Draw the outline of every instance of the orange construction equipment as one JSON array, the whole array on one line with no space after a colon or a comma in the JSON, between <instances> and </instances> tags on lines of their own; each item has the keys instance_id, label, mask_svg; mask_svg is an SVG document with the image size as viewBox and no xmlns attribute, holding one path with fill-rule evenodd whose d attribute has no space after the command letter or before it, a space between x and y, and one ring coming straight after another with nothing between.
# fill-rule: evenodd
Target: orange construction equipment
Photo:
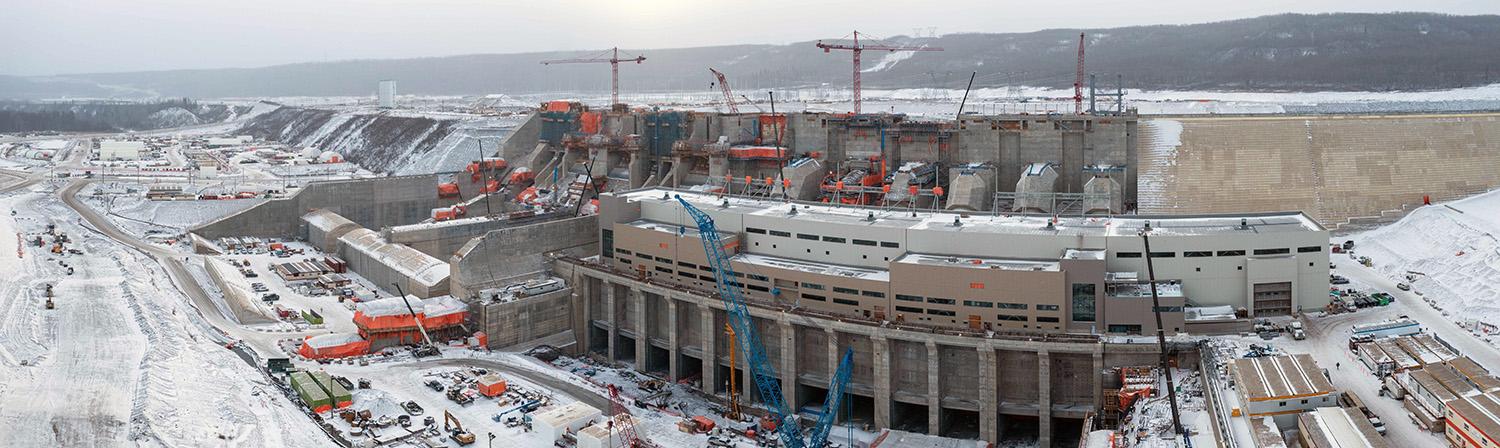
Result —
<instances>
[{"instance_id":1,"label":"orange construction equipment","mask_svg":"<svg viewBox=\"0 0 1500 448\"><path fill-rule=\"evenodd\" d=\"M484 186L482 186L480 192L485 194L498 192L500 189L500 185L499 181L493 179L486 182Z\"/></svg>"},{"instance_id":2,"label":"orange construction equipment","mask_svg":"<svg viewBox=\"0 0 1500 448\"><path fill-rule=\"evenodd\" d=\"M712 432L716 425L714 421L705 416L699 415L691 418L695 426L695 429L700 433L705 433Z\"/></svg>"},{"instance_id":3,"label":"orange construction equipment","mask_svg":"<svg viewBox=\"0 0 1500 448\"><path fill-rule=\"evenodd\" d=\"M465 216L467 210L466 206L460 204L449 207L444 207L432 209L431 214L431 218L436 221L444 221L459 218Z\"/></svg>"},{"instance_id":4,"label":"orange construction equipment","mask_svg":"<svg viewBox=\"0 0 1500 448\"><path fill-rule=\"evenodd\" d=\"M504 393L507 389L507 382L498 375L491 373L478 378L476 384L478 391L482 394L488 397L495 397Z\"/></svg>"},{"instance_id":5,"label":"orange construction equipment","mask_svg":"<svg viewBox=\"0 0 1500 448\"><path fill-rule=\"evenodd\" d=\"M571 102L567 101L548 101L545 106L545 111L550 112L568 112L571 108Z\"/></svg>"},{"instance_id":6,"label":"orange construction equipment","mask_svg":"<svg viewBox=\"0 0 1500 448\"><path fill-rule=\"evenodd\" d=\"M459 184L450 182L451 183L443 183L438 186L438 198L455 198L460 196Z\"/></svg>"},{"instance_id":7,"label":"orange construction equipment","mask_svg":"<svg viewBox=\"0 0 1500 448\"><path fill-rule=\"evenodd\" d=\"M513 185L528 182L534 179L535 175L531 170L525 167L517 167L510 175L508 183Z\"/></svg>"},{"instance_id":8,"label":"orange construction equipment","mask_svg":"<svg viewBox=\"0 0 1500 448\"><path fill-rule=\"evenodd\" d=\"M517 195L516 201L520 203L525 204L535 199L539 196L539 191L535 186L527 188Z\"/></svg>"},{"instance_id":9,"label":"orange construction equipment","mask_svg":"<svg viewBox=\"0 0 1500 448\"><path fill-rule=\"evenodd\" d=\"M601 131L602 115L600 112L589 111L591 112L585 112L580 115L580 129L582 133L589 134L597 134Z\"/></svg>"},{"instance_id":10,"label":"orange construction equipment","mask_svg":"<svg viewBox=\"0 0 1500 448\"><path fill-rule=\"evenodd\" d=\"M305 338L298 351L301 356L308 359L329 359L363 355L369 353L370 342L355 334L326 334L324 335L310 336Z\"/></svg>"}]
</instances>

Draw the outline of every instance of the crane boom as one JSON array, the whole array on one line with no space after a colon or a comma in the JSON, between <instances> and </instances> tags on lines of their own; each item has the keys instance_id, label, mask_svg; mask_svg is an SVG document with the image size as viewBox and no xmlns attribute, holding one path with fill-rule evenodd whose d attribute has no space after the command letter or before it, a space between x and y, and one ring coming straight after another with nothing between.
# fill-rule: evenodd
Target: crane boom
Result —
<instances>
[{"instance_id":1,"label":"crane boom","mask_svg":"<svg viewBox=\"0 0 1500 448\"><path fill-rule=\"evenodd\" d=\"M1085 33L1081 32L1078 46L1077 63L1074 88L1075 114L1083 114L1082 103L1083 98L1082 93L1082 89L1085 67Z\"/></svg>"},{"instance_id":2,"label":"crane boom","mask_svg":"<svg viewBox=\"0 0 1500 448\"><path fill-rule=\"evenodd\" d=\"M616 47L611 49L612 53L612 57L606 58L601 57L591 58L576 58L564 59L544 60L539 63L544 65L582 63L607 63L611 64L611 73L612 89L611 104L619 104L619 83L618 68L620 62L634 62L638 64L643 62L647 59L642 56L626 59L620 59L619 54L619 49Z\"/></svg>"},{"instance_id":3,"label":"crane boom","mask_svg":"<svg viewBox=\"0 0 1500 448\"><path fill-rule=\"evenodd\" d=\"M861 62L861 55L864 50L899 51L944 51L939 47L917 46L903 46L884 44L872 45L859 43L860 34L857 30L853 32L853 44L825 44L821 39L816 43L817 47L823 49L825 53L829 53L833 50L848 50L852 52L853 68L852 84L853 96L853 112L857 114L861 113L861 100L862 90L861 75L862 71Z\"/></svg>"},{"instance_id":4,"label":"crane boom","mask_svg":"<svg viewBox=\"0 0 1500 448\"><path fill-rule=\"evenodd\" d=\"M709 69L717 79L720 88L725 98L727 108L730 113L738 113L738 109L730 87L724 74L710 67Z\"/></svg>"},{"instance_id":5,"label":"crane boom","mask_svg":"<svg viewBox=\"0 0 1500 448\"><path fill-rule=\"evenodd\" d=\"M852 372L852 366L854 352L852 348L847 348L830 384L830 388L824 402L823 411L811 432L809 447L820 448L825 445L836 415L843 398L844 392Z\"/></svg>"}]
</instances>

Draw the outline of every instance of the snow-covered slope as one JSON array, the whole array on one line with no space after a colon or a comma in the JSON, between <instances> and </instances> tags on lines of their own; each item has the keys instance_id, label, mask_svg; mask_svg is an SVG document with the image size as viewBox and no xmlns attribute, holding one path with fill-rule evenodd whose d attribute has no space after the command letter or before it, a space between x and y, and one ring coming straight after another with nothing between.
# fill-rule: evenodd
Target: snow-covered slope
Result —
<instances>
[{"instance_id":1,"label":"snow-covered slope","mask_svg":"<svg viewBox=\"0 0 1500 448\"><path fill-rule=\"evenodd\" d=\"M338 152L347 159L372 171L400 174L415 174L459 170L469 161L479 157L481 141L485 152L492 154L499 146L499 141L521 122L521 118L472 116L455 114L431 114L384 112L352 110L348 111L289 107L284 107L254 118L237 131L297 147L309 147Z\"/></svg>"},{"instance_id":2,"label":"snow-covered slope","mask_svg":"<svg viewBox=\"0 0 1500 448\"><path fill-rule=\"evenodd\" d=\"M1394 224L1356 236L1358 254L1372 257L1378 270L1392 278L1403 278L1409 273L1416 273L1418 279L1411 285L1458 320L1477 320L1492 324L1500 324L1500 244L1495 237L1500 231L1500 189L1490 192L1453 202L1419 208Z\"/></svg>"}]
</instances>

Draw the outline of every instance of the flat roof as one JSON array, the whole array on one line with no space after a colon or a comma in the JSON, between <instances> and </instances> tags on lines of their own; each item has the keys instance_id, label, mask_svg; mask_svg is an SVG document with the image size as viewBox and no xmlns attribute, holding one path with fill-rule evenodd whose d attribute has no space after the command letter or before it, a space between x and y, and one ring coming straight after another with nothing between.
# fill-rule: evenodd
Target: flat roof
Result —
<instances>
[{"instance_id":1,"label":"flat roof","mask_svg":"<svg viewBox=\"0 0 1500 448\"><path fill-rule=\"evenodd\" d=\"M749 253L739 253L730 259L748 265L799 271L817 274L846 278L865 280L890 281L889 271L884 270L792 259Z\"/></svg>"},{"instance_id":2,"label":"flat roof","mask_svg":"<svg viewBox=\"0 0 1500 448\"><path fill-rule=\"evenodd\" d=\"M1016 271L1060 272L1060 263L1053 261L974 257L965 256L963 257L931 254L913 253L908 253L893 262L897 263L953 267L962 267L974 269L994 269Z\"/></svg>"},{"instance_id":3,"label":"flat roof","mask_svg":"<svg viewBox=\"0 0 1500 448\"><path fill-rule=\"evenodd\" d=\"M1249 401L1264 401L1322 395L1336 391L1309 354L1297 354L1238 359L1234 361L1235 370L1239 379L1237 383Z\"/></svg>"},{"instance_id":4,"label":"flat roof","mask_svg":"<svg viewBox=\"0 0 1500 448\"><path fill-rule=\"evenodd\" d=\"M1459 373L1463 375L1476 385L1478 389L1484 392L1494 392L1500 389L1500 380L1493 376L1488 371L1468 357L1458 357L1447 362L1447 364Z\"/></svg>"},{"instance_id":5,"label":"flat roof","mask_svg":"<svg viewBox=\"0 0 1500 448\"><path fill-rule=\"evenodd\" d=\"M1313 442L1314 446L1304 448L1384 448L1389 446L1363 414L1355 414L1356 410L1352 408L1332 407L1321 407L1301 414L1298 418L1306 437Z\"/></svg>"},{"instance_id":6,"label":"flat roof","mask_svg":"<svg viewBox=\"0 0 1500 448\"><path fill-rule=\"evenodd\" d=\"M1149 224L1153 235L1210 235L1248 232L1263 233L1322 231L1327 230L1301 212L1201 215L1059 216L1031 214L993 214L989 212L957 212L922 210L885 209L870 207L721 195L716 194L658 187L623 192L609 193L628 201L676 201L676 195L705 210L724 210L722 206L727 202L730 210L744 214L798 221L811 221L935 231L1047 235L1054 234L1109 236L1133 236ZM955 217L962 225L954 226ZM1048 224L1056 220L1055 225L1049 229ZM1239 227L1243 219L1246 228ZM794 206L797 210L795 214L790 213Z\"/></svg>"}]
</instances>

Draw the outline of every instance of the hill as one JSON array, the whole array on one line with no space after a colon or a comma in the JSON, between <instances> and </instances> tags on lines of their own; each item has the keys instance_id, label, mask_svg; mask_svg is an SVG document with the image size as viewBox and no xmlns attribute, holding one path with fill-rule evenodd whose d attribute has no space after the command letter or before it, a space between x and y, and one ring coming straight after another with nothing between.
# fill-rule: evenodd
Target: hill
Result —
<instances>
[{"instance_id":1,"label":"hill","mask_svg":"<svg viewBox=\"0 0 1500 448\"><path fill-rule=\"evenodd\" d=\"M933 38L890 37L886 42L943 47L945 52L867 53L864 62L867 88L962 87L971 71L978 71L977 87L1025 85L1051 88L1072 85L1078 33L1088 33L1088 71L1105 75L1100 83L1113 86L1113 74L1123 75L1127 88L1167 90L1208 89L1267 91L1447 89L1500 82L1500 16L1458 16L1422 13L1280 15L1202 24L1141 26L1106 29L1058 29L1009 34L954 34ZM145 91L162 96L223 97L372 95L378 79L398 79L401 93L441 95L494 93L596 92L608 89L608 70L593 64L541 66L544 59L575 57L590 52L549 52L543 53L471 55L428 58L303 63L256 68L85 74L0 82L0 98L35 96L29 88L44 85L44 95ZM628 51L649 58L644 64L621 67L622 88L633 91L710 91L709 66L726 72L737 89L828 85L839 89L849 83L848 52L822 53L811 41L784 45L744 45Z\"/></svg>"}]
</instances>

